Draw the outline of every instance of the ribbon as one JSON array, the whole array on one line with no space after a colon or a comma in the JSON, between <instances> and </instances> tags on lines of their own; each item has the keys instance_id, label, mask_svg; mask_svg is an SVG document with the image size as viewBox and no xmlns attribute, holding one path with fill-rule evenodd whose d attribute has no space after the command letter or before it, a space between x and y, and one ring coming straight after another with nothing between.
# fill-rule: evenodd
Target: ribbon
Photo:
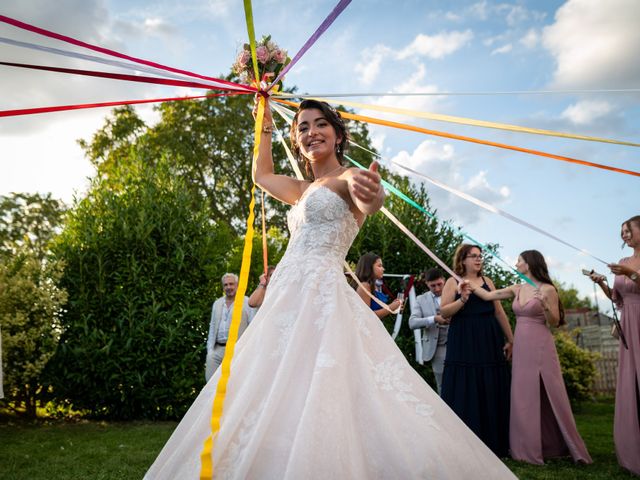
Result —
<instances>
[{"instance_id":1,"label":"ribbon","mask_svg":"<svg viewBox=\"0 0 640 480\"><path fill-rule=\"evenodd\" d=\"M201 463L200 480L212 480L214 468L213 461L213 453L214 441L218 434L223 411L230 371L242 315L243 301L236 301L234 305L228 340L226 345L225 354L220 369L221 373L217 385L212 409L211 422L211 434L206 438L201 455ZM236 298L244 298L247 288L251 264L251 259L254 231L255 183L251 190L251 198L248 217L246 222L247 228L243 248L242 261ZM254 132L255 138L252 169L254 170L258 155L263 122L265 99L261 97L258 105L258 109Z\"/></svg>"},{"instance_id":2,"label":"ribbon","mask_svg":"<svg viewBox=\"0 0 640 480\"><path fill-rule=\"evenodd\" d=\"M632 88L630 89L595 89L573 90L536 90L514 91L483 91L455 92L449 91L427 92L400 92L346 93L328 93L306 94L282 94L281 97L298 98L309 98L324 97L333 98L356 97L389 97L434 96L495 96L518 95L537 95L558 94L562 95L617 93L636 93L640 92L640 88Z\"/></svg>"},{"instance_id":3,"label":"ribbon","mask_svg":"<svg viewBox=\"0 0 640 480\"><path fill-rule=\"evenodd\" d=\"M283 68L279 74L274 80L267 91L270 91L299 60L317 40L331 25L342 12L351 2L351 0L340 0L329 15L325 19L303 46L296 54L290 63ZM250 0L245 0L245 5L248 1Z\"/></svg>"},{"instance_id":4,"label":"ribbon","mask_svg":"<svg viewBox=\"0 0 640 480\"><path fill-rule=\"evenodd\" d=\"M75 69L37 65L8 62L0 62L0 65L22 68L41 70L54 72L96 77L127 81L184 87L211 89L213 88L221 90L232 91L236 91L240 93L254 93L247 87L241 91L236 88L220 87L213 87L210 85L198 82L187 81L144 76L137 75L121 74L109 72Z\"/></svg>"},{"instance_id":5,"label":"ribbon","mask_svg":"<svg viewBox=\"0 0 640 480\"><path fill-rule=\"evenodd\" d=\"M0 117L4 117L26 115L83 109L109 107L124 105L129 105L166 102L171 101L178 101L216 97L223 96L236 95L239 93L233 92L227 92L229 93L211 94L196 96L174 97L150 99L138 100L129 100L109 102L55 106L8 110L0 111Z\"/></svg>"},{"instance_id":6,"label":"ribbon","mask_svg":"<svg viewBox=\"0 0 640 480\"><path fill-rule=\"evenodd\" d=\"M567 133L548 130L525 127L508 124L447 115L378 105L365 104L361 103L342 100L338 101L327 98L305 96L305 98L311 98L318 101L364 109L410 116L432 120L453 123L524 133L597 142L629 146L640 147L640 144L636 143ZM295 96L293 95L280 94L280 96Z\"/></svg>"},{"instance_id":7,"label":"ribbon","mask_svg":"<svg viewBox=\"0 0 640 480\"><path fill-rule=\"evenodd\" d=\"M59 49L26 42L18 41L3 37L0 37L0 43L3 43L19 47L42 51L44 52L97 63L113 66L130 70L150 73L168 78L172 78L180 80L185 80L185 75L172 74L166 71L120 61L103 58L97 56L84 54L67 50ZM218 86L211 82L211 88L218 88Z\"/></svg>"},{"instance_id":8,"label":"ribbon","mask_svg":"<svg viewBox=\"0 0 640 480\"><path fill-rule=\"evenodd\" d=\"M265 202L265 198L264 191L261 191L261 204L262 236L263 264L265 277L268 272L268 249L267 236L266 225Z\"/></svg>"},{"instance_id":9,"label":"ribbon","mask_svg":"<svg viewBox=\"0 0 640 480\"><path fill-rule=\"evenodd\" d=\"M497 214L512 221L557 241L606 265L607 262L595 256L586 250L578 247L540 228L502 210L496 207L486 203L470 195L455 189L424 174L405 166L394 160L390 161L400 168L428 181L428 182L445 190L484 209Z\"/></svg>"},{"instance_id":10,"label":"ribbon","mask_svg":"<svg viewBox=\"0 0 640 480\"><path fill-rule=\"evenodd\" d=\"M0 22L9 24L9 25L41 35L95 51L111 56L116 57L152 67L205 80L214 81L225 85L232 89L251 90L256 91L249 87L232 82L202 75L184 70L178 69L135 57L123 54L116 51L93 45L68 36L62 35L0 14Z\"/></svg>"},{"instance_id":11,"label":"ribbon","mask_svg":"<svg viewBox=\"0 0 640 480\"><path fill-rule=\"evenodd\" d=\"M423 357L422 338L422 329L413 329L414 336L415 354L415 359L418 364L424 365ZM409 300L411 311L414 312L416 311L416 307L417 301L416 297L415 288L411 288L409 292Z\"/></svg>"},{"instance_id":12,"label":"ribbon","mask_svg":"<svg viewBox=\"0 0 640 480\"><path fill-rule=\"evenodd\" d=\"M253 21L253 17L251 0L244 0L245 17L249 39L250 50L251 50L252 63L254 70L254 79L256 79L256 83L259 83L259 70L257 60L255 33Z\"/></svg>"},{"instance_id":13,"label":"ribbon","mask_svg":"<svg viewBox=\"0 0 640 480\"><path fill-rule=\"evenodd\" d=\"M339 111L343 118L386 126L394 128L463 141L526 153L562 161L616 172L640 177L640 172L633 171L572 158L520 147L463 136L453 134L390 121L377 118L353 114L343 111ZM286 101L275 97L275 101L292 106L297 107L298 103Z\"/></svg>"}]
</instances>

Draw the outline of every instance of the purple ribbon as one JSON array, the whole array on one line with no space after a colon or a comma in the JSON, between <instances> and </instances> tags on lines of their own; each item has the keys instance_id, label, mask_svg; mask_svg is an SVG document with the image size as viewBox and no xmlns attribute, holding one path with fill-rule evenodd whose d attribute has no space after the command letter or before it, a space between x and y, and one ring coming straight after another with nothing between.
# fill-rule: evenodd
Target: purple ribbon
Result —
<instances>
[{"instance_id":1,"label":"purple ribbon","mask_svg":"<svg viewBox=\"0 0 640 480\"><path fill-rule=\"evenodd\" d=\"M351 2L351 0L340 0L337 5L303 46L288 65L284 67L276 78L271 84L267 90L267 92L271 90L291 68L307 51L317 40L331 25L342 12Z\"/></svg>"}]
</instances>

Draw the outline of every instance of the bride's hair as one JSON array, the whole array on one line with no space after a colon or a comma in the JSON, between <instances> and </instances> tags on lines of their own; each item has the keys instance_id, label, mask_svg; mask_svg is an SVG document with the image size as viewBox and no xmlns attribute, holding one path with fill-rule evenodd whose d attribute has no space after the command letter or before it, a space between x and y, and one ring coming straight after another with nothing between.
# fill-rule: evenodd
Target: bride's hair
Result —
<instances>
[{"instance_id":1,"label":"bride's hair","mask_svg":"<svg viewBox=\"0 0 640 480\"><path fill-rule=\"evenodd\" d=\"M336 135L342 139L336 146L336 156L339 162L343 165L344 155L347 148L349 137L347 128L344 121L338 112L332 107L328 103L314 100L303 100L300 105L293 119L290 132L291 146L292 152L299 162L304 166L306 175L311 179L314 179L313 174L309 160L301 153L300 147L296 141L296 134L299 114L304 110L311 109L316 109L321 111L323 115L329 123L333 127Z\"/></svg>"}]
</instances>

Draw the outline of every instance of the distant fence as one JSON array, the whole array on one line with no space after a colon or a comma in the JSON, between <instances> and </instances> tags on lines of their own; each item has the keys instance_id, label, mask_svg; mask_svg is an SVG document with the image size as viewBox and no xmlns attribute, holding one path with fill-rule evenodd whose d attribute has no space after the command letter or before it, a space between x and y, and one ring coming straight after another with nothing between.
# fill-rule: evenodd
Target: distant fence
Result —
<instances>
[{"instance_id":1,"label":"distant fence","mask_svg":"<svg viewBox=\"0 0 640 480\"><path fill-rule=\"evenodd\" d=\"M580 332L576 338L576 343L581 347L593 352L598 352L601 356L595 363L597 374L594 384L593 389L595 393L604 394L611 394L615 392L617 375L619 341L611 336L611 327L608 325L590 325L580 327Z\"/></svg>"}]
</instances>

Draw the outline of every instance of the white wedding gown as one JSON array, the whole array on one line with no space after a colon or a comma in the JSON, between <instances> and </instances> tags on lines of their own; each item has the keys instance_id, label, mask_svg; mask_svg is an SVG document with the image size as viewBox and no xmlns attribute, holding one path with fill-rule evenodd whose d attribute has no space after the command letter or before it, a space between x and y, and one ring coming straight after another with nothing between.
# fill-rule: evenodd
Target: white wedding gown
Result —
<instances>
[{"instance_id":1,"label":"white wedding gown","mask_svg":"<svg viewBox=\"0 0 640 480\"><path fill-rule=\"evenodd\" d=\"M345 201L329 188L313 183L288 215L291 238L286 252L271 279L264 303L237 344L219 433L214 443L214 479L304 480L309 479L491 479L516 478L503 463L476 437L410 366L376 315L372 313L347 282L343 273L343 260L359 228ZM145 476L145 479L197 480L199 475L201 450L209 431L214 392L220 375L219 369L200 393Z\"/></svg>"}]
</instances>

